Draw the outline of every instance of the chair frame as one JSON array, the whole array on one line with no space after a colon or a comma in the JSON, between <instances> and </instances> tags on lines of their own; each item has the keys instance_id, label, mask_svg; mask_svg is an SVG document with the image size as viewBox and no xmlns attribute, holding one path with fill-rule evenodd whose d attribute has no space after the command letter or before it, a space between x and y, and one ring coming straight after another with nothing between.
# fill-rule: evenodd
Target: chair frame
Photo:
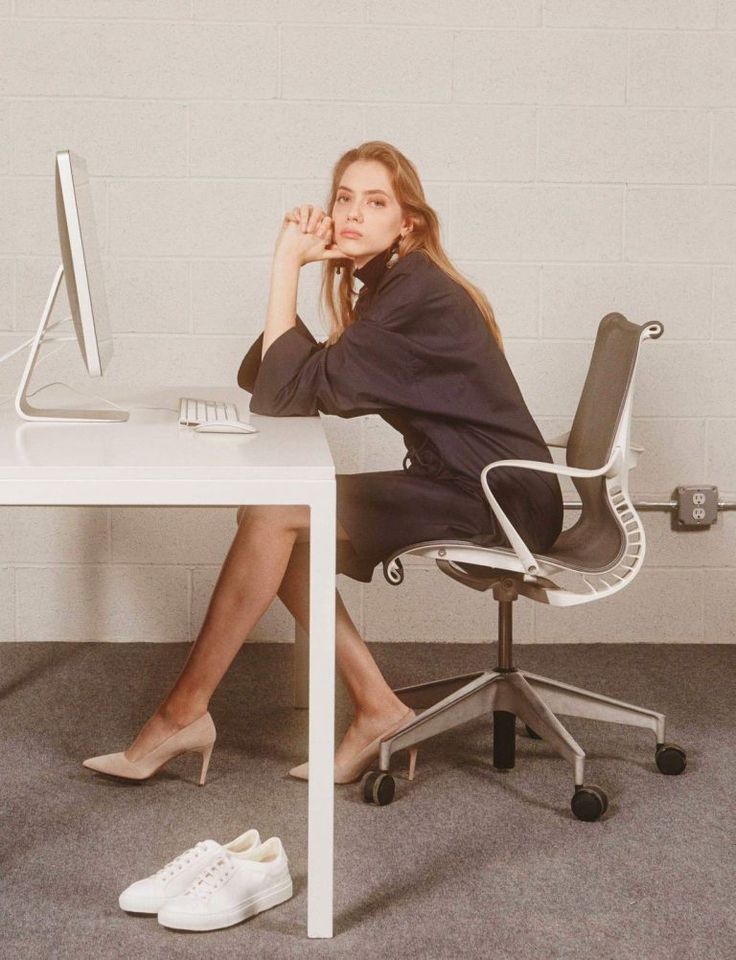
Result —
<instances>
[{"instance_id":1,"label":"chair frame","mask_svg":"<svg viewBox=\"0 0 736 960\"><path fill-rule=\"evenodd\" d=\"M363 799L381 804L393 799L393 782L388 772L392 755L481 716L493 714L493 766L501 770L515 767L515 717L523 720L531 737L544 740L573 765L575 789L571 805L578 819L597 820L609 806L602 788L584 782L585 753L554 714L632 725L652 730L656 738L655 760L662 773L680 773L685 764L685 754L677 745L665 743L665 716L660 713L515 668L512 655L512 605L520 595L555 606L571 606L605 598L629 585L642 567L646 548L644 528L629 497L628 472L635 467L643 448L630 442L634 382L641 342L662 336L663 326L657 322L634 326L619 313L611 313L599 322L596 348L614 323L630 333L638 328L639 337L605 463L594 469L526 460L497 460L483 467L481 481L486 499L512 547L484 546L465 540L436 540L412 544L395 551L383 561L384 577L395 586L403 581L402 555L434 559L443 573L476 590L492 590L498 604L498 664L496 669L396 688L394 692L406 704L422 711L413 721L380 743L379 770L369 771L363 781ZM604 477L607 506L619 529L621 545L617 556L600 567L568 556L564 562L554 556L554 547L545 554L533 554L498 502L485 479L490 471L503 466L537 470L575 478ZM550 447L567 448L570 432L545 442ZM554 580L562 573L572 575L578 589L569 589ZM474 565L473 573L463 568L462 563Z\"/></svg>"}]
</instances>

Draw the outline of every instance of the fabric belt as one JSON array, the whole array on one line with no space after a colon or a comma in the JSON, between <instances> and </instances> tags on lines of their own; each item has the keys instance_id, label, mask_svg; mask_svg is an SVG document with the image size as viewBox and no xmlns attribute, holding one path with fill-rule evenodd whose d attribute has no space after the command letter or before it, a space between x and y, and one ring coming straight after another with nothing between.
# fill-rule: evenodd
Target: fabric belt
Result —
<instances>
[{"instance_id":1,"label":"fabric belt","mask_svg":"<svg viewBox=\"0 0 736 960\"><path fill-rule=\"evenodd\" d=\"M487 501L481 487L480 483L465 475L452 470L447 466L437 451L435 447L427 437L423 437L421 442L416 445L409 445L402 464L404 471L439 480L450 481L470 495L479 499L487 506ZM406 466L409 460L411 465Z\"/></svg>"},{"instance_id":2,"label":"fabric belt","mask_svg":"<svg viewBox=\"0 0 736 960\"><path fill-rule=\"evenodd\" d=\"M410 446L405 454L402 465L405 472L419 472L433 479L445 479L450 480L455 479L457 475L448 468L426 436L418 446ZM407 466L407 461L410 461L410 466Z\"/></svg>"}]
</instances>

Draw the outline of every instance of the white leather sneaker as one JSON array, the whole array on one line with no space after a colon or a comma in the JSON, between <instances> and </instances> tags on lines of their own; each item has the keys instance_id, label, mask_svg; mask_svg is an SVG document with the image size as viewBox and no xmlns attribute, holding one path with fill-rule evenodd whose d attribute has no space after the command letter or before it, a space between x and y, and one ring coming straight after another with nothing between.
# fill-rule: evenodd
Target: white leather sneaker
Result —
<instances>
[{"instance_id":1,"label":"white leather sneaker","mask_svg":"<svg viewBox=\"0 0 736 960\"><path fill-rule=\"evenodd\" d=\"M259 849L261 845L258 829L250 829L226 845L222 845L211 839L199 842L192 848L179 855L151 876L130 884L120 895L119 904L122 909L130 912L155 914L167 900L179 896L189 887L194 879L227 851L234 851L240 856L246 857Z\"/></svg>"},{"instance_id":2,"label":"white leather sneaker","mask_svg":"<svg viewBox=\"0 0 736 960\"><path fill-rule=\"evenodd\" d=\"M158 913L158 921L162 926L183 930L206 931L230 926L287 900L293 895L293 886L286 854L279 837L270 837L250 857L241 853L225 850L212 865L203 870L184 894L165 902Z\"/></svg>"}]
</instances>

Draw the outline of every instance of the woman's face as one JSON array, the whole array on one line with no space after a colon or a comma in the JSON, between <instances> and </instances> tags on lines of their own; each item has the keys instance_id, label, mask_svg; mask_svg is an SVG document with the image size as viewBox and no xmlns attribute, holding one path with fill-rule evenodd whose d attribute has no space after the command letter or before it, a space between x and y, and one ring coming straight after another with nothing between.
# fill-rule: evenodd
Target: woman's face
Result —
<instances>
[{"instance_id":1,"label":"woman's face","mask_svg":"<svg viewBox=\"0 0 736 960\"><path fill-rule=\"evenodd\" d=\"M404 227L409 227L410 221L404 217L394 194L387 169L379 161L354 161L344 172L339 184L333 209L331 214L334 225L334 241L338 248L354 260L354 267L359 269L374 256L390 246ZM358 235L345 235L344 231L355 231Z\"/></svg>"}]
</instances>

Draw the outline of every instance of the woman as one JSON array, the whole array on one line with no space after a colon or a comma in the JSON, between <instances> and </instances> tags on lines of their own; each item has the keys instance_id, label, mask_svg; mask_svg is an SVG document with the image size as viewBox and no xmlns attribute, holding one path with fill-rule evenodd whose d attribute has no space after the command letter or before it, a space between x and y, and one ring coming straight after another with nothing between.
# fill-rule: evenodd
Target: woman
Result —
<instances>
[{"instance_id":1,"label":"woman","mask_svg":"<svg viewBox=\"0 0 736 960\"><path fill-rule=\"evenodd\" d=\"M440 245L438 217L427 203L416 168L396 148L382 141L369 141L345 153L335 165L327 213L305 203L285 216L274 252L266 328L247 353L238 372L238 385L252 393L250 411L273 416L332 414L347 418L376 413L402 433L407 450L401 470L337 475L337 572L368 583L377 564L395 548L436 538L471 539L481 543L509 545L483 494L479 474L487 463L505 458L553 461L506 361L501 336L488 299L453 267ZM239 527L218 579L201 631L177 682L125 752L85 760L85 767L142 780L179 752L201 751L204 777L215 734L208 701L244 640L277 594L301 625L308 627L309 513L307 506L256 505L238 509ZM387 684L336 591L336 652L339 671L355 705L355 716L335 754L335 782L356 781L378 754L379 742L415 717ZM552 545L562 528L562 496L556 475L504 467L488 474L488 482L506 513L534 552ZM324 260L323 294L333 326L326 342L318 344L296 314L298 275L303 264ZM304 763L289 773L306 780L309 768ZM354 303L353 275L363 284Z\"/></svg>"}]
</instances>

